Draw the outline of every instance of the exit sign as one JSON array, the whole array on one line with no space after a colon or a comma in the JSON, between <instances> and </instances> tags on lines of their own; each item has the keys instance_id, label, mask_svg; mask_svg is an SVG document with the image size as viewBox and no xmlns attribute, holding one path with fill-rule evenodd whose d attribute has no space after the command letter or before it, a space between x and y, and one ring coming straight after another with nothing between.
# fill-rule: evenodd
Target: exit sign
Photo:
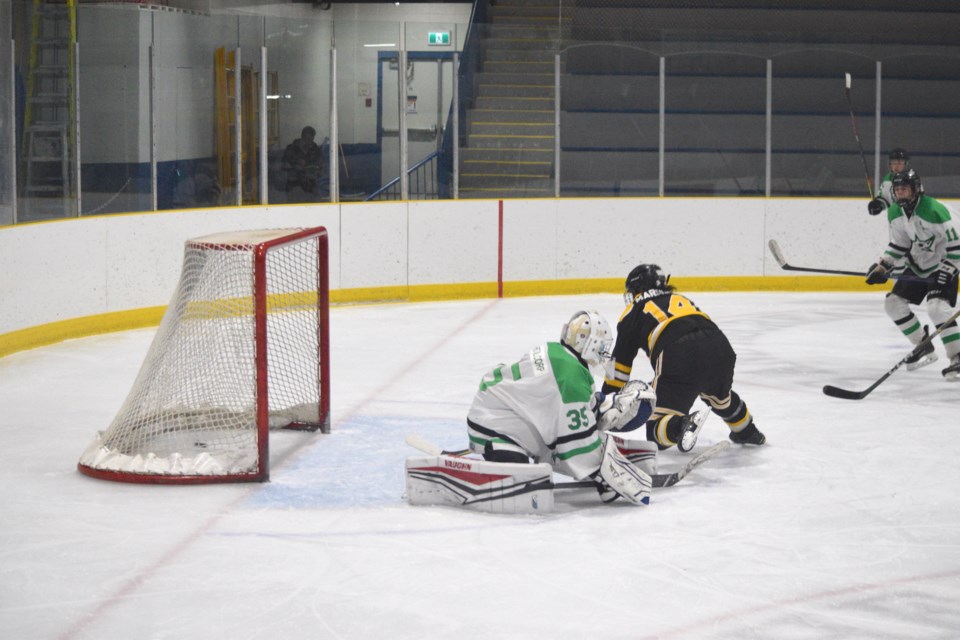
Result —
<instances>
[{"instance_id":1,"label":"exit sign","mask_svg":"<svg viewBox=\"0 0 960 640\"><path fill-rule=\"evenodd\" d=\"M450 36L449 32L430 32L428 35L428 44L434 46L450 45Z\"/></svg>"}]
</instances>

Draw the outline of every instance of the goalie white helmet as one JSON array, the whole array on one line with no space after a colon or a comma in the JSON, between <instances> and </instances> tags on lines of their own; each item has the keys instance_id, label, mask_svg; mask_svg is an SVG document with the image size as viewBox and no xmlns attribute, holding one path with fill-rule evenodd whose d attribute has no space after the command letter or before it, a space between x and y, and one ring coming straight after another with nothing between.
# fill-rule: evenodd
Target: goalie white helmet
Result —
<instances>
[{"instance_id":1,"label":"goalie white helmet","mask_svg":"<svg viewBox=\"0 0 960 640\"><path fill-rule=\"evenodd\" d=\"M563 327L561 334L561 342L575 351L588 366L603 368L606 362L610 359L613 342L613 332L608 322L598 312L591 310L577 311Z\"/></svg>"}]
</instances>

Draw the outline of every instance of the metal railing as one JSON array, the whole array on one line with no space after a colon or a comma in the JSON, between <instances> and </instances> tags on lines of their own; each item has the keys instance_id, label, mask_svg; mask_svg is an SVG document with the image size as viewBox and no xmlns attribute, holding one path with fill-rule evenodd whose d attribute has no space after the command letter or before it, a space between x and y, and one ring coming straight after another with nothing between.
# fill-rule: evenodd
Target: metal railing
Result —
<instances>
[{"instance_id":1,"label":"metal railing","mask_svg":"<svg viewBox=\"0 0 960 640\"><path fill-rule=\"evenodd\" d=\"M410 168L407 173L409 180L409 200L422 200L439 199L438 163L439 153L433 152ZM364 201L378 201L401 200L401 192L400 177L398 176L364 199Z\"/></svg>"}]
</instances>

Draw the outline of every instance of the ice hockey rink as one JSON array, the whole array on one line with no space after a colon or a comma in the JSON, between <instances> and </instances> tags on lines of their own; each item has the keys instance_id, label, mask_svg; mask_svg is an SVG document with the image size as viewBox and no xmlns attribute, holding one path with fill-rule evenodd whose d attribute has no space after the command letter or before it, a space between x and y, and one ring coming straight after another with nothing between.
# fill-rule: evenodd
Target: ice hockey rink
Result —
<instances>
[{"instance_id":1,"label":"ice hockey rink","mask_svg":"<svg viewBox=\"0 0 960 640\"><path fill-rule=\"evenodd\" d=\"M2 561L0 565L0 637L7 639L194 639L653 638L957 638L960 630L960 388L941 379L945 359L915 372L900 370L860 402L828 398L820 390L824 384L863 390L910 351L882 309L882 293L690 293L690 297L722 326L739 354L735 383L769 442L761 448L732 447L670 488L654 490L650 506L602 505L592 490L558 492L555 512L539 516L494 515L440 507L412 507L403 500L403 460L420 454L403 443L405 434L418 433L449 449L465 446L464 416L484 370L499 362L511 362L540 341L557 340L562 323L579 308L596 308L614 323L623 306L617 294L334 307L332 311L332 434L273 433L270 482L256 485L140 486L91 479L76 472L76 460L98 431L107 427L128 392L155 330L139 330L70 341L0 358L0 429L8 455L0 470ZM726 427L712 415L695 452L726 437ZM660 472L673 470L691 455L670 451L659 454Z\"/></svg>"}]
</instances>

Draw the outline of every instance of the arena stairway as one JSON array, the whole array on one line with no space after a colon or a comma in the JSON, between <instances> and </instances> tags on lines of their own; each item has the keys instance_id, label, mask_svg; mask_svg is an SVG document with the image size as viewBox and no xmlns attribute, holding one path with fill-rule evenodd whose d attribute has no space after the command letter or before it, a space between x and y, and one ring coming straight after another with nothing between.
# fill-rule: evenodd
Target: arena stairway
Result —
<instances>
[{"instance_id":1,"label":"arena stairway","mask_svg":"<svg viewBox=\"0 0 960 640\"><path fill-rule=\"evenodd\" d=\"M480 71L476 75L475 103L467 111L467 141L460 151L460 198L550 197L554 195L554 159L555 147L554 104L554 62L562 30L559 4L548 0L501 0L490 8L490 23L483 29Z\"/></svg>"}]
</instances>

